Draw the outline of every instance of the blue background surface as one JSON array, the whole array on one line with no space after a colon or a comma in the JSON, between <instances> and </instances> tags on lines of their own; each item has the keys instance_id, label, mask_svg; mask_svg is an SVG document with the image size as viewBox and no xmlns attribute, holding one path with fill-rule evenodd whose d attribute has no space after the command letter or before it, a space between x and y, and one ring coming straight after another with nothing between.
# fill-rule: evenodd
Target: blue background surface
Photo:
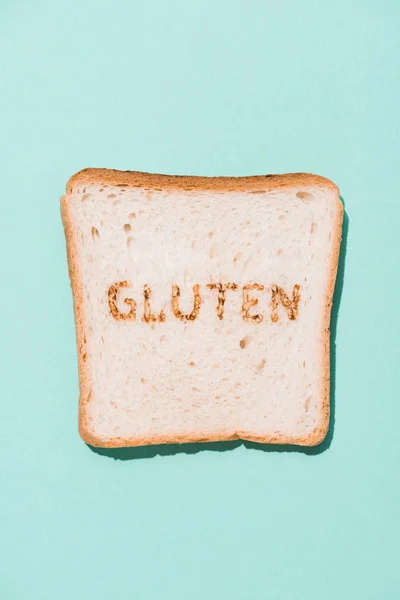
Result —
<instances>
[{"instance_id":1,"label":"blue background surface","mask_svg":"<svg viewBox=\"0 0 400 600\"><path fill-rule=\"evenodd\" d=\"M5 600L133 599L328 600L394 600L400 598L400 572L398 568L399 512L399 316L399 121L400 3L395 0L281 1L251 0L43 1L3 0L0 7L0 34L1 306L0 597ZM80 440L77 430L78 389L73 314L58 200L70 175L87 166L184 174L243 175L310 170L337 181L346 205L347 254L342 253L340 283L336 297L334 325L336 335L334 432L318 452L271 451L254 445L232 444L95 453Z\"/></svg>"}]
</instances>

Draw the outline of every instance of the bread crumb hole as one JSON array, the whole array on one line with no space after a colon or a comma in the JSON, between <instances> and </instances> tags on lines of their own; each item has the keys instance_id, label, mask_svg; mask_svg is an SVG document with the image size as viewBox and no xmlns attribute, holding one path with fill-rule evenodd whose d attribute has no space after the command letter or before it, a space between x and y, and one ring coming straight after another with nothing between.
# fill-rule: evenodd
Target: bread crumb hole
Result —
<instances>
[{"instance_id":1,"label":"bread crumb hole","mask_svg":"<svg viewBox=\"0 0 400 600\"><path fill-rule=\"evenodd\" d=\"M103 192L104 190L104 188L100 188L99 191L99 192Z\"/></svg>"},{"instance_id":2,"label":"bread crumb hole","mask_svg":"<svg viewBox=\"0 0 400 600\"><path fill-rule=\"evenodd\" d=\"M303 368L306 368L306 362L304 359L303 364Z\"/></svg>"},{"instance_id":3,"label":"bread crumb hole","mask_svg":"<svg viewBox=\"0 0 400 600\"><path fill-rule=\"evenodd\" d=\"M142 376L141 381L142 382L140 383L145 384L149 382L144 378Z\"/></svg>"},{"instance_id":4,"label":"bread crumb hole","mask_svg":"<svg viewBox=\"0 0 400 600\"><path fill-rule=\"evenodd\" d=\"M82 197L82 201L85 201L91 198L91 194L87 193L89 194L84 194Z\"/></svg>"},{"instance_id":5,"label":"bread crumb hole","mask_svg":"<svg viewBox=\"0 0 400 600\"><path fill-rule=\"evenodd\" d=\"M215 246L212 246L210 250L209 255L211 259L215 257Z\"/></svg>"},{"instance_id":6,"label":"bread crumb hole","mask_svg":"<svg viewBox=\"0 0 400 600\"><path fill-rule=\"evenodd\" d=\"M113 193L110 194L109 195L108 193L107 198L112 199L117 197L117 195Z\"/></svg>"},{"instance_id":7,"label":"bread crumb hole","mask_svg":"<svg viewBox=\"0 0 400 600\"><path fill-rule=\"evenodd\" d=\"M311 396L310 396L306 399L304 407L306 412L308 412L311 399Z\"/></svg>"},{"instance_id":8,"label":"bread crumb hole","mask_svg":"<svg viewBox=\"0 0 400 600\"><path fill-rule=\"evenodd\" d=\"M163 335L160 338L160 343L163 343L167 341L167 336Z\"/></svg>"},{"instance_id":9,"label":"bread crumb hole","mask_svg":"<svg viewBox=\"0 0 400 600\"><path fill-rule=\"evenodd\" d=\"M129 223L125 223L124 226L124 230L127 234L128 233L131 231L131 225Z\"/></svg>"},{"instance_id":10,"label":"bread crumb hole","mask_svg":"<svg viewBox=\"0 0 400 600\"><path fill-rule=\"evenodd\" d=\"M312 221L310 229L310 233L312 234L316 231L317 227L317 225L314 221L313 223Z\"/></svg>"},{"instance_id":11,"label":"bread crumb hole","mask_svg":"<svg viewBox=\"0 0 400 600\"><path fill-rule=\"evenodd\" d=\"M242 259L243 255L241 252L239 252L234 256L233 261L235 263Z\"/></svg>"},{"instance_id":12,"label":"bread crumb hole","mask_svg":"<svg viewBox=\"0 0 400 600\"><path fill-rule=\"evenodd\" d=\"M208 234L209 239L212 239L213 235L214 237L214 232L212 231L211 230Z\"/></svg>"},{"instance_id":13,"label":"bread crumb hole","mask_svg":"<svg viewBox=\"0 0 400 600\"><path fill-rule=\"evenodd\" d=\"M239 344L242 349L246 348L248 346L252 339L251 336L245 336L240 340Z\"/></svg>"},{"instance_id":14,"label":"bread crumb hole","mask_svg":"<svg viewBox=\"0 0 400 600\"><path fill-rule=\"evenodd\" d=\"M283 249L282 248L278 248L277 251L277 255L280 255L282 253Z\"/></svg>"},{"instance_id":15,"label":"bread crumb hole","mask_svg":"<svg viewBox=\"0 0 400 600\"><path fill-rule=\"evenodd\" d=\"M131 219L136 219L136 213L134 212L131 213L127 216Z\"/></svg>"},{"instance_id":16,"label":"bread crumb hole","mask_svg":"<svg viewBox=\"0 0 400 600\"><path fill-rule=\"evenodd\" d=\"M128 248L130 248L134 245L135 241L136 241L134 237L131 236L127 238L127 244Z\"/></svg>"},{"instance_id":17,"label":"bread crumb hole","mask_svg":"<svg viewBox=\"0 0 400 600\"><path fill-rule=\"evenodd\" d=\"M190 363L189 361L189 366L195 366L195 362L191 361Z\"/></svg>"},{"instance_id":18,"label":"bread crumb hole","mask_svg":"<svg viewBox=\"0 0 400 600\"><path fill-rule=\"evenodd\" d=\"M246 269L247 269L247 268L252 261L252 256L251 254L244 263L243 268Z\"/></svg>"},{"instance_id":19,"label":"bread crumb hole","mask_svg":"<svg viewBox=\"0 0 400 600\"><path fill-rule=\"evenodd\" d=\"M86 362L87 355L85 352L82 357L84 363L85 362Z\"/></svg>"},{"instance_id":20,"label":"bread crumb hole","mask_svg":"<svg viewBox=\"0 0 400 600\"><path fill-rule=\"evenodd\" d=\"M257 372L260 373L262 372L265 366L266 362L266 361L264 358L257 366Z\"/></svg>"},{"instance_id":21,"label":"bread crumb hole","mask_svg":"<svg viewBox=\"0 0 400 600\"><path fill-rule=\"evenodd\" d=\"M302 191L304 192L297 192L296 195L298 198L304 200L309 201L314 199L314 197L312 193L306 192Z\"/></svg>"},{"instance_id":22,"label":"bread crumb hole","mask_svg":"<svg viewBox=\"0 0 400 600\"><path fill-rule=\"evenodd\" d=\"M93 241L97 240L100 236L98 229L94 226L92 226L91 231Z\"/></svg>"}]
</instances>

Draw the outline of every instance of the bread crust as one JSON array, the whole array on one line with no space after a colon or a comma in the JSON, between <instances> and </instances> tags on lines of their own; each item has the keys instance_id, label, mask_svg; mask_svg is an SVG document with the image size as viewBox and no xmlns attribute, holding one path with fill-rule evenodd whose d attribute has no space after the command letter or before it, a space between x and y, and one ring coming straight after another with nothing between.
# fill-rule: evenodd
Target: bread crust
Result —
<instances>
[{"instance_id":1,"label":"bread crust","mask_svg":"<svg viewBox=\"0 0 400 600\"><path fill-rule=\"evenodd\" d=\"M178 444L199 442L228 441L240 439L265 444L312 446L320 444L324 439L329 429L330 411L330 322L332 302L338 267L344 210L336 184L323 177L306 173L299 173L243 177L218 177L176 176L127 171L89 168L78 172L69 179L66 188L67 194L61 198L61 215L65 233L69 274L73 296L80 390L78 423L80 436L88 444L95 447L114 448L167 444ZM232 432L218 430L213 435L196 432L179 435L102 439L91 431L87 407L91 397L91 380L86 358L86 337L83 313L83 296L77 256L77 246L74 234L74 229L68 209L68 195L82 186L91 184L107 186L133 187L146 188L158 191L214 191L227 192L242 191L252 193L260 193L284 188L317 186L330 189L335 192L337 203L337 216L333 236L333 246L329 271L330 271L325 297L321 354L324 377L320 425L310 434L304 437L281 435L254 436L251 432L241 431Z\"/></svg>"},{"instance_id":2,"label":"bread crust","mask_svg":"<svg viewBox=\"0 0 400 600\"><path fill-rule=\"evenodd\" d=\"M244 191L257 193L296 186L311 186L327 187L339 193L338 187L330 180L317 175L305 173L298 173L241 177L221 177L183 176L156 174L132 171L124 171L88 168L80 171L71 177L68 182L66 188L68 194L81 186L93 183L106 186L111 186L147 188L153 190L160 191L164 190L169 191L177 190L190 191L218 191L225 192Z\"/></svg>"}]
</instances>

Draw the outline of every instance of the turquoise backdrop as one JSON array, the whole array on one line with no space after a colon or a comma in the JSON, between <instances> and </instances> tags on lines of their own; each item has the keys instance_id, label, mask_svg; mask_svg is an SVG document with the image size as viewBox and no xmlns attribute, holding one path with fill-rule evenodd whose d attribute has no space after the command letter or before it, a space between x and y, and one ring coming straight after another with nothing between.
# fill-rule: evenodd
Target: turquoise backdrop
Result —
<instances>
[{"instance_id":1,"label":"turquoise backdrop","mask_svg":"<svg viewBox=\"0 0 400 600\"><path fill-rule=\"evenodd\" d=\"M265 0L34 0L2 0L0 7L1 334L0 537L0 600L265 600L400 600L399 538L400 532L399 262L400 76L400 3L396 0L277 1ZM72 304L58 200L70 175L87 166L186 174L237 175L308 171L327 176L339 184L346 208L346 255L342 252L333 323L336 345L333 376L334 429L324 447L310 452L280 451L247 443L95 452L80 440L77 430L78 383Z\"/></svg>"}]
</instances>

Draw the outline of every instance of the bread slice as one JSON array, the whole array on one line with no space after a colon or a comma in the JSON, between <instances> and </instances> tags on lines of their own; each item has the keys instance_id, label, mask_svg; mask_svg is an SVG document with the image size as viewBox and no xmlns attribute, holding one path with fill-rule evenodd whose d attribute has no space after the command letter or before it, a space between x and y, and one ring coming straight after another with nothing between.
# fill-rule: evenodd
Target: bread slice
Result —
<instances>
[{"instance_id":1,"label":"bread slice","mask_svg":"<svg viewBox=\"0 0 400 600\"><path fill-rule=\"evenodd\" d=\"M336 185L323 177L307 174L295 174L232 178L182 177L87 168L71 178L61 202L75 310L80 383L79 427L82 438L92 446L111 447L241 439L278 444L315 445L322 441L329 426L329 320L340 246L343 208Z\"/></svg>"}]
</instances>

